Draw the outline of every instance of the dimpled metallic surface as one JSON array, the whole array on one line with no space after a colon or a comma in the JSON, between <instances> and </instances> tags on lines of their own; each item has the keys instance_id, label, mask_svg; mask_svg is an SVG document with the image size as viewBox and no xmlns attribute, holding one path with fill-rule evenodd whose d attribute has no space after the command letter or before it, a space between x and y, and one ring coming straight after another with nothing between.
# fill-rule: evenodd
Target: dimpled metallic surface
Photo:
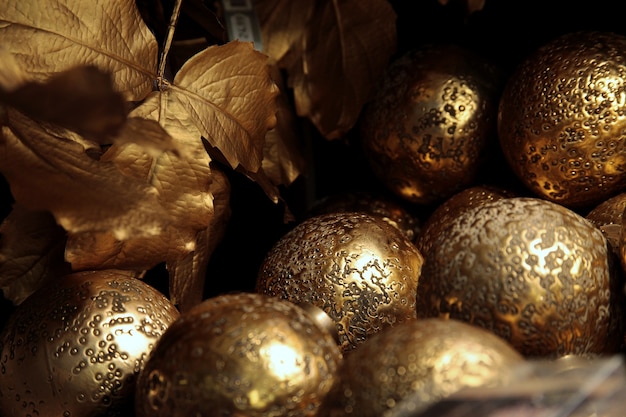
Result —
<instances>
[{"instance_id":1,"label":"dimpled metallic surface","mask_svg":"<svg viewBox=\"0 0 626 417\"><path fill-rule=\"evenodd\" d=\"M325 311L336 324L342 352L347 352L365 340L370 335L386 327L410 320L415 319L415 300L418 281L424 259L412 242L399 230L378 217L364 213L348 212L323 214L309 218L297 225L277 242L263 260L257 280L257 292L300 303L309 303Z\"/></svg>"},{"instance_id":2,"label":"dimpled metallic surface","mask_svg":"<svg viewBox=\"0 0 626 417\"><path fill-rule=\"evenodd\" d=\"M75 273L55 281L53 285L40 289L18 306L0 336L0 415L15 417L49 416L62 417L80 417L108 415L122 415L132 408L136 379L154 345L167 328L178 316L178 312L165 296L143 281L109 271Z\"/></svg>"},{"instance_id":3,"label":"dimpled metallic surface","mask_svg":"<svg viewBox=\"0 0 626 417\"><path fill-rule=\"evenodd\" d=\"M428 218L424 224L415 242L419 250L423 253L430 247L432 240L436 239L443 228L447 227L450 221L457 216L464 210L475 207L486 202L494 201L503 198L513 197L515 194L510 191L497 187L485 185L480 185L467 188L457 193L445 201L436 208Z\"/></svg>"},{"instance_id":4,"label":"dimpled metallic surface","mask_svg":"<svg viewBox=\"0 0 626 417\"><path fill-rule=\"evenodd\" d=\"M496 69L471 51L450 45L435 45L413 50L406 53L390 65L376 96L364 109L360 130L364 152L376 176L393 192L404 199L416 204L428 204L442 201L473 181L485 156L486 149L497 144L496 134L498 101L500 92L500 77Z\"/></svg>"},{"instance_id":5,"label":"dimpled metallic surface","mask_svg":"<svg viewBox=\"0 0 626 417\"><path fill-rule=\"evenodd\" d=\"M597 227L599 228L607 239L614 253L619 254L621 242L622 234L623 213L626 208L626 193L621 193L604 201L592 209L585 217Z\"/></svg>"},{"instance_id":6,"label":"dimpled metallic surface","mask_svg":"<svg viewBox=\"0 0 626 417\"><path fill-rule=\"evenodd\" d=\"M569 207L588 206L600 203L626 187L626 37L612 33L594 32L577 32L564 35L548 43L524 60L509 79L501 98L498 119L498 129L501 146L512 170L531 191L542 197Z\"/></svg>"},{"instance_id":7,"label":"dimpled metallic surface","mask_svg":"<svg viewBox=\"0 0 626 417\"><path fill-rule=\"evenodd\" d=\"M242 417L281 416L285 417L314 416L322 399L332 386L342 357L339 348L332 335L322 327L303 309L287 301L254 293L230 293L207 299L181 315L163 336L140 375L137 383L136 410L137 417L237 416Z\"/></svg>"},{"instance_id":8,"label":"dimpled metallic surface","mask_svg":"<svg viewBox=\"0 0 626 417\"><path fill-rule=\"evenodd\" d=\"M594 355L613 353L621 342L622 337L620 305L617 301L616 286L617 276L611 272L608 244L601 232L583 217L560 205L538 198L513 197L483 204L460 214L441 232L428 251L424 253L425 261L417 298L417 316L421 318L439 316L453 318L486 328L508 341L526 357L560 357L567 354Z\"/></svg>"},{"instance_id":9,"label":"dimpled metallic surface","mask_svg":"<svg viewBox=\"0 0 626 417\"><path fill-rule=\"evenodd\" d=\"M487 330L458 321L433 318L413 321L378 333L347 355L339 371L340 378L322 404L318 417L383 417L390 416L394 408L400 404L415 413L465 387L493 386L505 382L510 370L523 361L523 357L505 341Z\"/></svg>"}]
</instances>

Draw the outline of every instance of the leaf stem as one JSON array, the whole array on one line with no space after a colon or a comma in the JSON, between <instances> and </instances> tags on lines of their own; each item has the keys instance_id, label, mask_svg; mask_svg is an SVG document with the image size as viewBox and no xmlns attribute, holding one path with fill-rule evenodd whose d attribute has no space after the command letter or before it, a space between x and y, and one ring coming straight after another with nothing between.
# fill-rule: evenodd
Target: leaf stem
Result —
<instances>
[{"instance_id":1,"label":"leaf stem","mask_svg":"<svg viewBox=\"0 0 626 417\"><path fill-rule=\"evenodd\" d=\"M160 55L160 60L157 75L159 80L164 80L165 71L167 62L167 56L171 47L174 35L175 30L180 13L181 6L182 4L182 0L176 0L174 6L168 27L166 36L163 48Z\"/></svg>"}]
</instances>

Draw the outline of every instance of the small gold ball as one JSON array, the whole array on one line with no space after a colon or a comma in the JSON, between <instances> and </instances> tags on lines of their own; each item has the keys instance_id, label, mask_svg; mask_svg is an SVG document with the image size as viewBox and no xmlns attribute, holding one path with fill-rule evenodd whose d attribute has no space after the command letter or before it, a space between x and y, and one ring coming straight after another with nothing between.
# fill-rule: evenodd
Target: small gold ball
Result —
<instances>
[{"instance_id":1,"label":"small gold ball","mask_svg":"<svg viewBox=\"0 0 626 417\"><path fill-rule=\"evenodd\" d=\"M525 185L538 196L569 207L586 207L600 203L626 187L626 113L623 100L626 93L626 37L614 33L594 32L576 32L564 35L542 46L522 62L507 82L500 101L498 121L498 131L502 149L512 169Z\"/></svg>"},{"instance_id":2,"label":"small gold ball","mask_svg":"<svg viewBox=\"0 0 626 417\"><path fill-rule=\"evenodd\" d=\"M338 346L330 333L318 326L315 320L303 309L287 301L252 293L230 293L207 299L181 315L161 338L137 381L136 414L140 417L239 416L253 417L270 416L298 417L314 416L324 395L330 390L342 357Z\"/></svg>"},{"instance_id":3,"label":"small gold ball","mask_svg":"<svg viewBox=\"0 0 626 417\"><path fill-rule=\"evenodd\" d=\"M38 290L17 307L0 336L0 415L13 417L48 416L94 417L113 412L125 413L132 409L136 379L158 339L179 315L174 305L163 295L143 281L110 271L74 273Z\"/></svg>"},{"instance_id":4,"label":"small gold ball","mask_svg":"<svg viewBox=\"0 0 626 417\"><path fill-rule=\"evenodd\" d=\"M393 410L410 402L410 408L415 413L465 387L495 386L506 381L512 369L523 361L523 357L505 341L487 330L458 321L432 318L412 321L383 331L373 336L346 356L339 371L340 378L324 400L317 417L382 417L392 415Z\"/></svg>"},{"instance_id":5,"label":"small gold ball","mask_svg":"<svg viewBox=\"0 0 626 417\"><path fill-rule=\"evenodd\" d=\"M482 204L459 215L443 230L424 254L425 260L417 295L417 314L419 318L442 316L456 319L486 328L508 341L525 356L544 357L560 357L568 354L595 355L615 353L622 339L621 311L617 295L618 277L610 266L610 254L606 240L600 231L580 215L560 205L538 198L513 197Z\"/></svg>"},{"instance_id":6,"label":"small gold ball","mask_svg":"<svg viewBox=\"0 0 626 417\"><path fill-rule=\"evenodd\" d=\"M398 229L378 217L364 213L346 212L322 214L309 218L297 225L277 242L263 260L258 276L256 287L257 292L299 303L309 303L323 310L336 323L342 351L346 352L365 340L368 336L386 327L409 320L415 319L415 298L423 257L412 242Z\"/></svg>"},{"instance_id":7,"label":"small gold ball","mask_svg":"<svg viewBox=\"0 0 626 417\"><path fill-rule=\"evenodd\" d=\"M607 239L614 253L619 255L620 242L622 234L623 224L623 213L626 208L626 193L621 193L604 201L593 208L586 216L587 220L599 228Z\"/></svg>"},{"instance_id":8,"label":"small gold ball","mask_svg":"<svg viewBox=\"0 0 626 417\"><path fill-rule=\"evenodd\" d=\"M360 135L365 155L374 173L390 191L410 202L420 204L429 204L441 201L468 185L474 180L490 146L496 146L497 110L501 84L498 69L472 51L453 45L431 45L407 52L389 66L376 96L364 109L360 126Z\"/></svg>"}]
</instances>

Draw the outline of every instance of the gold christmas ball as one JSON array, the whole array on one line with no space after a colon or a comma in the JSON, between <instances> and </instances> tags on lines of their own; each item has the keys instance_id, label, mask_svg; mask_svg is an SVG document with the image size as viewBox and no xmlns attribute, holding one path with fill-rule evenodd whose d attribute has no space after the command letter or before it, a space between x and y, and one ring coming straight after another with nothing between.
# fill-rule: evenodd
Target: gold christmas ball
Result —
<instances>
[{"instance_id":1,"label":"gold christmas ball","mask_svg":"<svg viewBox=\"0 0 626 417\"><path fill-rule=\"evenodd\" d=\"M388 196L371 192L360 191L362 192L349 192L336 194L327 196L316 203L310 211L310 216L329 213L344 212L363 212L380 217L403 232L409 240L414 241L417 237L421 229L421 222L419 218L409 211L408 207L392 198Z\"/></svg>"},{"instance_id":2,"label":"gold christmas ball","mask_svg":"<svg viewBox=\"0 0 626 417\"><path fill-rule=\"evenodd\" d=\"M622 232L623 213L626 208L626 193L621 193L604 201L593 208L585 217L593 224L600 229L606 238L615 254L619 254L620 243Z\"/></svg>"},{"instance_id":3,"label":"gold christmas ball","mask_svg":"<svg viewBox=\"0 0 626 417\"><path fill-rule=\"evenodd\" d=\"M431 45L407 52L391 64L383 78L377 94L364 109L360 125L360 135L365 155L371 166L373 172L389 190L408 201L419 204L429 204L442 201L469 184L476 178L480 166L485 159L487 147L496 145L497 110L500 91L500 75L496 68L472 51L453 45Z\"/></svg>"},{"instance_id":4,"label":"gold christmas ball","mask_svg":"<svg viewBox=\"0 0 626 417\"><path fill-rule=\"evenodd\" d=\"M431 214L427 219L416 239L416 245L423 254L431 245L431 243L448 224L463 211L477 206L486 202L495 201L502 198L507 198L515 196L514 192L498 187L486 185L479 185L470 187L457 193L440 204Z\"/></svg>"},{"instance_id":5,"label":"gold christmas ball","mask_svg":"<svg viewBox=\"0 0 626 417\"><path fill-rule=\"evenodd\" d=\"M321 309L335 322L342 352L347 352L383 328L414 319L416 290L423 262L423 257L412 242L399 230L377 216L355 212L321 214L304 220L275 243L262 262L257 279L256 292L299 303L308 303Z\"/></svg>"},{"instance_id":6,"label":"gold christmas ball","mask_svg":"<svg viewBox=\"0 0 626 417\"><path fill-rule=\"evenodd\" d=\"M612 33L598 32L576 32L563 35L539 48L522 62L508 80L500 102L498 121L498 131L502 149L509 164L514 172L528 188L538 196L569 207L586 207L596 205L626 188L626 108L623 101L626 90L626 37Z\"/></svg>"},{"instance_id":7,"label":"gold christmas ball","mask_svg":"<svg viewBox=\"0 0 626 417\"><path fill-rule=\"evenodd\" d=\"M306 310L284 300L253 293L229 293L207 299L181 315L162 337L137 380L136 403L136 416L143 417L236 416L240 417L269 416L314 416L324 395L329 391L336 377L336 371L342 359L338 345L330 333L320 326Z\"/></svg>"},{"instance_id":8,"label":"gold christmas ball","mask_svg":"<svg viewBox=\"0 0 626 417\"><path fill-rule=\"evenodd\" d=\"M486 203L465 211L449 223L424 254L425 261L417 294L417 318L436 317L453 318L485 328L502 337L525 356L554 358L570 354L583 355L601 355L618 351L623 334L617 275L611 265L608 243L600 231L580 215L562 206L539 198L513 197Z\"/></svg>"},{"instance_id":9,"label":"gold christmas ball","mask_svg":"<svg viewBox=\"0 0 626 417\"><path fill-rule=\"evenodd\" d=\"M523 361L523 357L505 341L487 330L460 321L432 318L410 322L379 332L346 356L340 368L338 381L325 398L317 417L384 417L389 416L396 407L402 406L417 412L465 387L495 386L504 383L509 377L510 371Z\"/></svg>"},{"instance_id":10,"label":"gold christmas ball","mask_svg":"<svg viewBox=\"0 0 626 417\"><path fill-rule=\"evenodd\" d=\"M0 415L15 417L50 416L73 417L126 415L132 410L136 379L158 339L179 315L175 307L165 296L143 281L112 271L74 272L38 290L17 307L0 335Z\"/></svg>"}]
</instances>

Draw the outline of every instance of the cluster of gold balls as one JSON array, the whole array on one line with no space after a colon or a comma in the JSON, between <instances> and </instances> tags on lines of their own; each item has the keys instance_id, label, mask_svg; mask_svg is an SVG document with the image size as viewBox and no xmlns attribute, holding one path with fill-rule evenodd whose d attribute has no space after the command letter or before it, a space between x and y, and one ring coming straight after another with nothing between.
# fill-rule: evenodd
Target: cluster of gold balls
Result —
<instances>
[{"instance_id":1,"label":"cluster of gold balls","mask_svg":"<svg viewBox=\"0 0 626 417\"><path fill-rule=\"evenodd\" d=\"M35 416L84 417L106 415L167 416L392 417L395 408L410 400L414 415L465 387L484 387L507 383L511 369L528 359L554 360L570 356L594 358L617 354L624 349L624 274L626 263L626 237L622 232L622 214L626 205L626 106L626 38L612 33L580 32L560 36L529 55L500 89L499 72L472 52L459 47L433 45L408 52L390 65L376 97L366 106L360 129L363 149L377 177L398 200L365 193L325 200L273 245L260 266L254 291L216 295L181 314L165 297L141 281L115 272L75 273L34 294L19 307L0 336L0 415L15 417ZM497 147L525 188L523 192L474 183L477 172L492 148ZM439 205L424 223L419 221L399 202Z\"/></svg>"}]
</instances>

